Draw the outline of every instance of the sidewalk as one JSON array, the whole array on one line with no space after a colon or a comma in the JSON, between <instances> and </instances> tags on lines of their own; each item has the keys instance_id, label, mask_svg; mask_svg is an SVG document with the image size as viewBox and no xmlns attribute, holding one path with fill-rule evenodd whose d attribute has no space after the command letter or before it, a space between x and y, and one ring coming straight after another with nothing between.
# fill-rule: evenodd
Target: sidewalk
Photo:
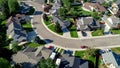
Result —
<instances>
[{"instance_id":1,"label":"sidewalk","mask_svg":"<svg viewBox=\"0 0 120 68\"><path fill-rule=\"evenodd\" d=\"M63 36L66 37L71 38L70 31L66 28L67 29L62 29L63 33Z\"/></svg>"}]
</instances>

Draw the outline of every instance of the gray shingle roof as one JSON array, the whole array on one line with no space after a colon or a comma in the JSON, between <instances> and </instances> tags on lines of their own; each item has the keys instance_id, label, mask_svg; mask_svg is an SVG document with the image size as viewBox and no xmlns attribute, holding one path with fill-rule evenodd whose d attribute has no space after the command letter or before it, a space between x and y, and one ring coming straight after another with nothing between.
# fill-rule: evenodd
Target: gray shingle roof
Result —
<instances>
[{"instance_id":1,"label":"gray shingle roof","mask_svg":"<svg viewBox=\"0 0 120 68\"><path fill-rule=\"evenodd\" d=\"M67 61L68 62L68 66L71 68L88 68L88 62L85 61L79 58L72 56L67 55L69 54L64 54L63 53L62 58L63 56L62 61Z\"/></svg>"},{"instance_id":2,"label":"gray shingle roof","mask_svg":"<svg viewBox=\"0 0 120 68\"><path fill-rule=\"evenodd\" d=\"M104 60L104 63L107 64L112 64L116 66L116 67L120 66L120 56L119 56L113 52L105 52L107 53L103 53L102 56Z\"/></svg>"}]
</instances>

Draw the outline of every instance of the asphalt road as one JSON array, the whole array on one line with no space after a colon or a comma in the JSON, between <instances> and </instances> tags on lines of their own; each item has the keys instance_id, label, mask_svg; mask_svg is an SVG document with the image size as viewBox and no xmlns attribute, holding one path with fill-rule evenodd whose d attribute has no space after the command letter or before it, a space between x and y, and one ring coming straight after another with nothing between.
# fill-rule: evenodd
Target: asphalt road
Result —
<instances>
[{"instance_id":1,"label":"asphalt road","mask_svg":"<svg viewBox=\"0 0 120 68\"><path fill-rule=\"evenodd\" d=\"M44 38L45 39L47 39L51 41L51 43L52 43L59 46L66 48L75 49L79 49L81 45L84 45L92 47L100 47L107 46L120 45L120 36L119 35L113 36L109 36L99 37L89 38L75 39L70 39L62 37L59 36L51 32L47 29L46 28L43 24L42 21L41 16L42 18L42 14L40 14L36 15L38 14L34 15L33 19L33 23L32 23L35 28L36 28L37 34ZM26 2L32 5L37 9L35 10L39 12L43 11L42 7L43 6L35 2Z\"/></svg>"}]
</instances>

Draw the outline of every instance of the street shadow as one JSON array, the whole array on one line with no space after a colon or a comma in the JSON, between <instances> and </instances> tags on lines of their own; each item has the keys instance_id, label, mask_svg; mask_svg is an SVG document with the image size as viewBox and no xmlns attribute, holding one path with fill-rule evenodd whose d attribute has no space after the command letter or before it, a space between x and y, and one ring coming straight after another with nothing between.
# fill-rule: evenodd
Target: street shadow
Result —
<instances>
[{"instance_id":1,"label":"street shadow","mask_svg":"<svg viewBox=\"0 0 120 68\"><path fill-rule=\"evenodd\" d=\"M40 15L44 12L41 11L35 11L34 15Z\"/></svg>"},{"instance_id":2,"label":"street shadow","mask_svg":"<svg viewBox=\"0 0 120 68\"><path fill-rule=\"evenodd\" d=\"M52 43L54 41L49 39L44 39L44 41L46 41L48 43Z\"/></svg>"}]
</instances>

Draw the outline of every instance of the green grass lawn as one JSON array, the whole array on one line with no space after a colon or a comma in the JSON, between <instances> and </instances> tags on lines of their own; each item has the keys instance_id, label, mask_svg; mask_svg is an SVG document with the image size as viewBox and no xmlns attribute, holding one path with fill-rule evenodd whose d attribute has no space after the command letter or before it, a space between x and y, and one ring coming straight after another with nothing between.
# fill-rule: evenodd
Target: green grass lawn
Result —
<instances>
[{"instance_id":1,"label":"green grass lawn","mask_svg":"<svg viewBox=\"0 0 120 68\"><path fill-rule=\"evenodd\" d=\"M114 29L109 30L114 34L120 34L120 29L116 30Z\"/></svg>"},{"instance_id":2,"label":"green grass lawn","mask_svg":"<svg viewBox=\"0 0 120 68\"><path fill-rule=\"evenodd\" d=\"M77 31L74 25L71 25L73 26L69 28L70 34L72 35L70 36L74 38L78 38L78 36Z\"/></svg>"},{"instance_id":3,"label":"green grass lawn","mask_svg":"<svg viewBox=\"0 0 120 68\"><path fill-rule=\"evenodd\" d=\"M35 48L39 46L43 46L43 44L40 44L32 42L27 44L29 47Z\"/></svg>"},{"instance_id":4,"label":"green grass lawn","mask_svg":"<svg viewBox=\"0 0 120 68\"><path fill-rule=\"evenodd\" d=\"M21 24L24 29L28 32L33 31L33 29L30 22L30 21L23 24Z\"/></svg>"},{"instance_id":5,"label":"green grass lawn","mask_svg":"<svg viewBox=\"0 0 120 68\"><path fill-rule=\"evenodd\" d=\"M49 21L45 21L44 19L44 23L47 25L50 25L52 23Z\"/></svg>"},{"instance_id":6,"label":"green grass lawn","mask_svg":"<svg viewBox=\"0 0 120 68\"><path fill-rule=\"evenodd\" d=\"M97 30L92 32L92 36L102 36L103 34L103 30Z\"/></svg>"},{"instance_id":7,"label":"green grass lawn","mask_svg":"<svg viewBox=\"0 0 120 68\"><path fill-rule=\"evenodd\" d=\"M55 29L55 24L52 24L48 26L49 29L54 32L60 35L63 35L63 32L57 32Z\"/></svg>"},{"instance_id":8,"label":"green grass lawn","mask_svg":"<svg viewBox=\"0 0 120 68\"><path fill-rule=\"evenodd\" d=\"M120 54L120 47L115 47L117 48L111 48L112 51L118 54Z\"/></svg>"},{"instance_id":9,"label":"green grass lawn","mask_svg":"<svg viewBox=\"0 0 120 68\"><path fill-rule=\"evenodd\" d=\"M91 56L87 57L89 58L85 57L86 56L85 53L86 49L85 51L77 51L75 52L75 56L80 57L80 58L92 61L94 64L95 60L95 57Z\"/></svg>"}]
</instances>

